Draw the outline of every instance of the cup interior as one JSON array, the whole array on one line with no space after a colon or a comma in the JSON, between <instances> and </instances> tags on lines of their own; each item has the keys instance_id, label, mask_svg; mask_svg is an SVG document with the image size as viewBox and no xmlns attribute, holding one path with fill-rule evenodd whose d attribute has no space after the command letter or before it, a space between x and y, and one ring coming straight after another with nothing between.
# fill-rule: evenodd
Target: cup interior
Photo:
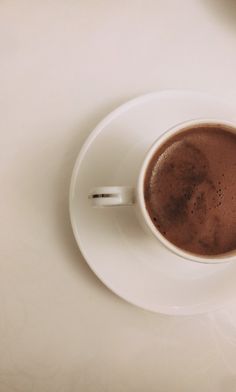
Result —
<instances>
[{"instance_id":1,"label":"cup interior","mask_svg":"<svg viewBox=\"0 0 236 392\"><path fill-rule=\"evenodd\" d=\"M153 144L147 153L143 162L138 180L137 191L137 201L144 220L146 224L156 238L166 247L171 251L185 259L186 259L201 263L219 263L228 262L236 259L236 249L232 251L215 255L201 255L189 252L177 246L168 240L158 229L154 224L149 214L146 204L144 195L145 179L149 165L152 159L161 146L174 136L185 131L191 130L195 128L204 126L217 128L218 127L228 132L236 134L236 125L229 121L213 119L198 119L189 121L176 125L162 134Z\"/></svg>"}]
</instances>

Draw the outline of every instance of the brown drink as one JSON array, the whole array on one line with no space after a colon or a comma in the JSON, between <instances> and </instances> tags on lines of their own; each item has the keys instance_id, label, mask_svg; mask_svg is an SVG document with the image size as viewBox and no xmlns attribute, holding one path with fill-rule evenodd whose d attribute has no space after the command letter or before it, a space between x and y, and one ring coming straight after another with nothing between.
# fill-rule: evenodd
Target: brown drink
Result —
<instances>
[{"instance_id":1,"label":"brown drink","mask_svg":"<svg viewBox=\"0 0 236 392\"><path fill-rule=\"evenodd\" d=\"M181 249L194 254L205 256L218 255L226 253L236 249L236 136L228 126L207 124L201 124L182 131L172 137L157 150L150 162L146 172L144 190L146 208L155 226L166 239Z\"/></svg>"}]
</instances>

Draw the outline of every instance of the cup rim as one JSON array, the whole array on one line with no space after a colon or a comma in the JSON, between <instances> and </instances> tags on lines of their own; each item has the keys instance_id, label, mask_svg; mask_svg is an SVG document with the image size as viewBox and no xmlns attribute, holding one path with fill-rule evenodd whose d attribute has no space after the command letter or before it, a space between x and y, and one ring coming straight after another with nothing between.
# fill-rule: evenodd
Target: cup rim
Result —
<instances>
[{"instance_id":1,"label":"cup rim","mask_svg":"<svg viewBox=\"0 0 236 392\"><path fill-rule=\"evenodd\" d=\"M233 129L236 134L236 123L227 120L210 118L201 118L199 119L195 119L189 120L176 124L162 133L154 142L149 149L146 154L141 167L137 184L137 202L138 204L146 224L156 238L168 249L185 260L189 260L200 263L209 264L215 264L229 262L236 259L236 250L224 254L209 256L202 256L185 251L175 245L165 238L155 226L152 221L146 208L144 196L144 182L147 168L151 160L157 149L171 137L175 134L183 131L188 128L203 124L224 126Z\"/></svg>"}]
</instances>

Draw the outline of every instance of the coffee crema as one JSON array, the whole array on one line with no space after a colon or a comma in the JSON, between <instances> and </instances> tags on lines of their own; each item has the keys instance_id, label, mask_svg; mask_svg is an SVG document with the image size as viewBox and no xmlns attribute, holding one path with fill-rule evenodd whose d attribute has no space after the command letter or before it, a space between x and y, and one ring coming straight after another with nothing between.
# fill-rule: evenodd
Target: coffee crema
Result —
<instances>
[{"instance_id":1,"label":"coffee crema","mask_svg":"<svg viewBox=\"0 0 236 392\"><path fill-rule=\"evenodd\" d=\"M206 124L192 127L184 130L172 137L157 150L150 162L146 172L144 187L144 193L146 208L154 225L166 239L181 249L195 254L207 256L224 254L236 249L236 135L230 132L230 127Z\"/></svg>"}]
</instances>

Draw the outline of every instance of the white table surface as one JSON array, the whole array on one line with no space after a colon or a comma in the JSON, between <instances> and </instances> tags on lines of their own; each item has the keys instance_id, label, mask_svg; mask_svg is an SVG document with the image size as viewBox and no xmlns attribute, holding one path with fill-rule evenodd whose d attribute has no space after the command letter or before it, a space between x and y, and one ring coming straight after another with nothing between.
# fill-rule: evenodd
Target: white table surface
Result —
<instances>
[{"instance_id":1,"label":"white table surface","mask_svg":"<svg viewBox=\"0 0 236 392\"><path fill-rule=\"evenodd\" d=\"M236 102L236 5L234 0L129 0L125 1L105 0L2 0L0 4L0 131L1 138L0 173L1 188L0 197L0 392L145 392L212 392L236 392L236 301L220 311L206 315L190 317L168 317L139 309L118 298L99 282L82 258L73 237L68 214L68 190L72 168L81 145L99 120L121 103L140 94L164 88L192 88L222 95Z\"/></svg>"}]
</instances>

